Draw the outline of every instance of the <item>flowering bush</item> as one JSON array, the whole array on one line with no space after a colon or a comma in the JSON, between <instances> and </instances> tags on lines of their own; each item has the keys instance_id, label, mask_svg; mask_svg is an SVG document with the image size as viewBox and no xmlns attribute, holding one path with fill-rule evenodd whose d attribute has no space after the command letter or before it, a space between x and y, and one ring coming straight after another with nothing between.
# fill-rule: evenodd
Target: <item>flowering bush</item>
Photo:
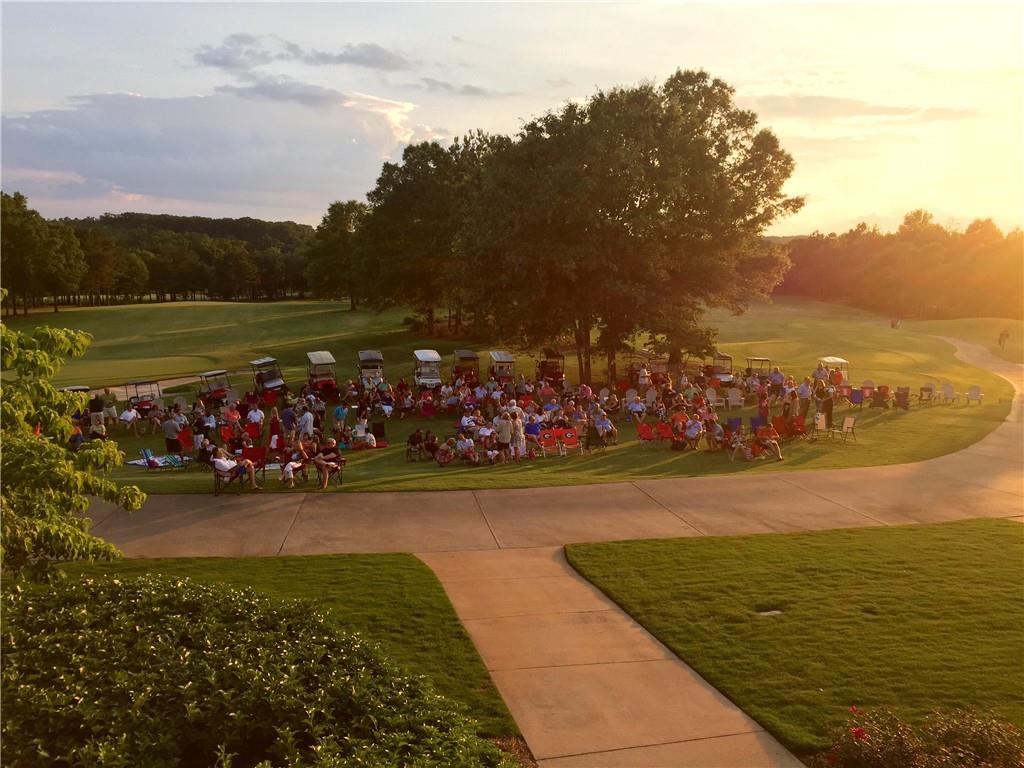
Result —
<instances>
[{"instance_id":1,"label":"flowering bush","mask_svg":"<svg viewBox=\"0 0 1024 768\"><path fill-rule=\"evenodd\" d=\"M848 724L834 732L832 748L814 758L811 764L814 768L1018 768L1024 764L1024 735L1014 726L991 717L983 717L966 711L934 712L916 729L891 711L881 708L865 712L851 706Z\"/></svg>"}]
</instances>

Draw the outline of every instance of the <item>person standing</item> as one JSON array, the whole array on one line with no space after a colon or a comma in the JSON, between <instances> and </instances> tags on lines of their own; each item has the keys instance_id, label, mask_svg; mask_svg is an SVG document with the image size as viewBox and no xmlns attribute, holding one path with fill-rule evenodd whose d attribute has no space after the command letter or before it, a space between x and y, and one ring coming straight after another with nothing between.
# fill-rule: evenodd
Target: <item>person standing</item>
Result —
<instances>
[{"instance_id":1,"label":"person standing","mask_svg":"<svg viewBox=\"0 0 1024 768\"><path fill-rule=\"evenodd\" d=\"M165 440L166 453L171 454L178 454L182 453L182 446L178 437L180 430L180 426L178 422L174 417L173 413L169 412L161 425Z\"/></svg>"},{"instance_id":2,"label":"person standing","mask_svg":"<svg viewBox=\"0 0 1024 768\"><path fill-rule=\"evenodd\" d=\"M117 406L117 397L111 392L109 387L105 387L102 395L103 403L103 415L105 424L109 422L110 425L115 425L118 419Z\"/></svg>"},{"instance_id":3,"label":"person standing","mask_svg":"<svg viewBox=\"0 0 1024 768\"><path fill-rule=\"evenodd\" d=\"M502 463L508 462L510 455L510 450L512 439L512 426L509 414L506 412L501 415L495 427L496 437L497 435L499 457Z\"/></svg>"},{"instance_id":4,"label":"person standing","mask_svg":"<svg viewBox=\"0 0 1024 768\"><path fill-rule=\"evenodd\" d=\"M796 389L797 396L799 400L799 412L800 418L806 420L807 414L809 409L812 392L811 377L805 377L803 381Z\"/></svg>"},{"instance_id":5,"label":"person standing","mask_svg":"<svg viewBox=\"0 0 1024 768\"><path fill-rule=\"evenodd\" d=\"M511 441L512 455L516 463L519 464L526 450L525 434L523 421L520 417L520 412L518 408L517 410L509 412L511 420Z\"/></svg>"}]
</instances>

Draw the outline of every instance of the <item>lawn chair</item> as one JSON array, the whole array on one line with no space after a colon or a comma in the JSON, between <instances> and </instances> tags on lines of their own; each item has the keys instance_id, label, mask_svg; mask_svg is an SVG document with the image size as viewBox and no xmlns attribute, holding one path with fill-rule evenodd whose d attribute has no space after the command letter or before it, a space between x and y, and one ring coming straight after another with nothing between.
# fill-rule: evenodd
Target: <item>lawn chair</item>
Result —
<instances>
[{"instance_id":1,"label":"lawn chair","mask_svg":"<svg viewBox=\"0 0 1024 768\"><path fill-rule=\"evenodd\" d=\"M806 438L807 434L806 423L805 417L801 416L795 416L792 420L790 431L791 435L795 437Z\"/></svg>"},{"instance_id":2,"label":"lawn chair","mask_svg":"<svg viewBox=\"0 0 1024 768\"><path fill-rule=\"evenodd\" d=\"M742 409L744 405L744 399L742 391L735 387L730 387L727 391L727 409L731 410L734 408Z\"/></svg>"},{"instance_id":3,"label":"lawn chair","mask_svg":"<svg viewBox=\"0 0 1024 768\"><path fill-rule=\"evenodd\" d=\"M262 393L262 399L263 405L267 408L274 408L277 404L279 395L278 390L269 390L265 389Z\"/></svg>"},{"instance_id":4,"label":"lawn chair","mask_svg":"<svg viewBox=\"0 0 1024 768\"><path fill-rule=\"evenodd\" d=\"M980 406L982 402L983 393L978 385L971 385L965 395L966 405L970 405L972 400L976 401Z\"/></svg>"},{"instance_id":5,"label":"lawn chair","mask_svg":"<svg viewBox=\"0 0 1024 768\"><path fill-rule=\"evenodd\" d=\"M187 399L183 396L179 395L173 399L172 404L182 409L186 409L188 406Z\"/></svg>"},{"instance_id":6,"label":"lawn chair","mask_svg":"<svg viewBox=\"0 0 1024 768\"><path fill-rule=\"evenodd\" d=\"M604 451L607 447L607 440L599 432L595 425L592 424L588 426L585 439L587 452L592 452L599 449Z\"/></svg>"},{"instance_id":7,"label":"lawn chair","mask_svg":"<svg viewBox=\"0 0 1024 768\"><path fill-rule=\"evenodd\" d=\"M847 398L851 406L855 406L859 408L863 407L865 397L862 389L855 390L851 390L849 396Z\"/></svg>"},{"instance_id":8,"label":"lawn chair","mask_svg":"<svg viewBox=\"0 0 1024 768\"><path fill-rule=\"evenodd\" d=\"M598 402L603 405L607 400L610 395L610 391L608 387L604 387L599 391L598 396Z\"/></svg>"},{"instance_id":9,"label":"lawn chair","mask_svg":"<svg viewBox=\"0 0 1024 768\"><path fill-rule=\"evenodd\" d=\"M543 429L538 436L538 444L541 449L542 455L545 458L549 453L556 454L560 454L558 441L553 430L549 429Z\"/></svg>"},{"instance_id":10,"label":"lawn chair","mask_svg":"<svg viewBox=\"0 0 1024 768\"><path fill-rule=\"evenodd\" d=\"M751 433L755 433L758 428L766 425L766 421L762 417L758 416L756 417L750 417L749 421L750 423L750 429Z\"/></svg>"},{"instance_id":11,"label":"lawn chair","mask_svg":"<svg viewBox=\"0 0 1024 768\"><path fill-rule=\"evenodd\" d=\"M847 437L852 437L855 443L857 441L855 429L856 421L856 416L849 415L844 417L841 429L841 435L844 442L846 441Z\"/></svg>"},{"instance_id":12,"label":"lawn chair","mask_svg":"<svg viewBox=\"0 0 1024 768\"><path fill-rule=\"evenodd\" d=\"M657 399L658 393L657 389L652 386L645 392L644 402L649 412L653 407Z\"/></svg>"},{"instance_id":13,"label":"lawn chair","mask_svg":"<svg viewBox=\"0 0 1024 768\"><path fill-rule=\"evenodd\" d=\"M578 432L574 429L565 429L559 439L562 451L562 455L566 455L570 451L579 451L580 455L583 455L583 447L579 439Z\"/></svg>"},{"instance_id":14,"label":"lawn chair","mask_svg":"<svg viewBox=\"0 0 1024 768\"><path fill-rule=\"evenodd\" d=\"M224 396L225 405L234 403L239 401L237 393L231 389L227 389Z\"/></svg>"},{"instance_id":15,"label":"lawn chair","mask_svg":"<svg viewBox=\"0 0 1024 768\"><path fill-rule=\"evenodd\" d=\"M875 383L871 380L864 380L861 386L861 390L863 398L870 401L874 394L875 390Z\"/></svg>"},{"instance_id":16,"label":"lawn chair","mask_svg":"<svg viewBox=\"0 0 1024 768\"><path fill-rule=\"evenodd\" d=\"M910 387L897 387L894 399L894 407L908 411L910 403Z\"/></svg>"},{"instance_id":17,"label":"lawn chair","mask_svg":"<svg viewBox=\"0 0 1024 768\"><path fill-rule=\"evenodd\" d=\"M407 444L406 446L405 457L407 462L416 462L420 460L424 452L422 448L421 444Z\"/></svg>"},{"instance_id":18,"label":"lawn chair","mask_svg":"<svg viewBox=\"0 0 1024 768\"><path fill-rule=\"evenodd\" d=\"M742 417L729 418L725 427L726 437L729 438L733 434L738 433L742 433Z\"/></svg>"},{"instance_id":19,"label":"lawn chair","mask_svg":"<svg viewBox=\"0 0 1024 768\"><path fill-rule=\"evenodd\" d=\"M704 394L709 406L715 409L723 408L727 406L727 401L721 398L716 389L712 387L707 387Z\"/></svg>"},{"instance_id":20,"label":"lawn chair","mask_svg":"<svg viewBox=\"0 0 1024 768\"><path fill-rule=\"evenodd\" d=\"M244 427L245 433L256 443L260 442L262 435L262 424L248 423Z\"/></svg>"},{"instance_id":21,"label":"lawn chair","mask_svg":"<svg viewBox=\"0 0 1024 768\"><path fill-rule=\"evenodd\" d=\"M189 427L184 427L178 433L177 438L181 447L181 454L191 454L195 448L192 429Z\"/></svg>"},{"instance_id":22,"label":"lawn chair","mask_svg":"<svg viewBox=\"0 0 1024 768\"><path fill-rule=\"evenodd\" d=\"M656 439L657 439L652 427L650 424L642 423L637 425L637 438L640 445L653 445Z\"/></svg>"},{"instance_id":23,"label":"lawn chair","mask_svg":"<svg viewBox=\"0 0 1024 768\"><path fill-rule=\"evenodd\" d=\"M936 390L934 384L930 383L919 388L918 403L919 406L928 405L932 405L935 400L935 394Z\"/></svg>"},{"instance_id":24,"label":"lawn chair","mask_svg":"<svg viewBox=\"0 0 1024 768\"><path fill-rule=\"evenodd\" d=\"M817 413L814 418L814 428L811 439L816 441L820 436L829 437L834 437L834 430L828 427L826 417L824 413Z\"/></svg>"},{"instance_id":25,"label":"lawn chair","mask_svg":"<svg viewBox=\"0 0 1024 768\"><path fill-rule=\"evenodd\" d=\"M959 393L955 392L953 385L949 382L944 382L941 389L941 397L943 403L948 404L959 402L960 397Z\"/></svg>"},{"instance_id":26,"label":"lawn chair","mask_svg":"<svg viewBox=\"0 0 1024 768\"><path fill-rule=\"evenodd\" d=\"M789 429L786 422L786 418L780 415L773 418L771 424L780 437L789 437Z\"/></svg>"},{"instance_id":27,"label":"lawn chair","mask_svg":"<svg viewBox=\"0 0 1024 768\"><path fill-rule=\"evenodd\" d=\"M267 461L267 450L264 445L259 447L246 447L242 449L242 458L251 461L254 465L255 471L261 473L262 480L265 482L265 477Z\"/></svg>"},{"instance_id":28,"label":"lawn chair","mask_svg":"<svg viewBox=\"0 0 1024 768\"><path fill-rule=\"evenodd\" d=\"M638 393L636 389L630 388L625 392L621 401L621 405L623 412L626 412L626 406L634 400Z\"/></svg>"},{"instance_id":29,"label":"lawn chair","mask_svg":"<svg viewBox=\"0 0 1024 768\"><path fill-rule=\"evenodd\" d=\"M671 424L664 422L656 422L656 437L661 442L671 443L674 437L673 429Z\"/></svg>"},{"instance_id":30,"label":"lawn chair","mask_svg":"<svg viewBox=\"0 0 1024 768\"><path fill-rule=\"evenodd\" d=\"M140 450L141 457L145 463L148 470L160 470L174 468L167 462L160 462L150 448L144 448Z\"/></svg>"},{"instance_id":31,"label":"lawn chair","mask_svg":"<svg viewBox=\"0 0 1024 768\"><path fill-rule=\"evenodd\" d=\"M213 465L214 491L215 497L220 495L225 489L235 483L236 493L240 494L242 489L242 483L237 468L223 472Z\"/></svg>"},{"instance_id":32,"label":"lawn chair","mask_svg":"<svg viewBox=\"0 0 1024 768\"><path fill-rule=\"evenodd\" d=\"M556 427L551 430L553 433L558 446L559 455L566 456L566 452L562 443L562 439L567 430L568 429Z\"/></svg>"},{"instance_id":33,"label":"lawn chair","mask_svg":"<svg viewBox=\"0 0 1024 768\"><path fill-rule=\"evenodd\" d=\"M226 445L233 439L235 434L234 427L231 425L223 425L219 427L219 433L222 443Z\"/></svg>"}]
</instances>

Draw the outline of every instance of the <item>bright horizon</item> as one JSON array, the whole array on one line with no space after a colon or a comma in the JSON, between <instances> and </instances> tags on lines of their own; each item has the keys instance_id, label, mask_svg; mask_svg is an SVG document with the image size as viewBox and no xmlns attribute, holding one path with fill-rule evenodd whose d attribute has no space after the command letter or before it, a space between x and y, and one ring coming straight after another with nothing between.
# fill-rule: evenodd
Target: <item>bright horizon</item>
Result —
<instances>
[{"instance_id":1,"label":"bright horizon","mask_svg":"<svg viewBox=\"0 0 1024 768\"><path fill-rule=\"evenodd\" d=\"M48 218L128 211L317 222L334 199L361 199L373 187L383 160L396 160L408 141L447 139L475 129L513 134L524 121L601 89L663 79L677 68L704 69L734 86L738 104L754 110L797 161L786 192L808 197L803 211L774 225L769 235L845 231L860 221L893 230L908 210L925 207L944 226L963 227L975 218L992 218L1005 231L1024 224L1024 10L1018 4L974 5L717 4L369 5L3 3L2 185L5 192L21 191Z\"/></svg>"}]
</instances>

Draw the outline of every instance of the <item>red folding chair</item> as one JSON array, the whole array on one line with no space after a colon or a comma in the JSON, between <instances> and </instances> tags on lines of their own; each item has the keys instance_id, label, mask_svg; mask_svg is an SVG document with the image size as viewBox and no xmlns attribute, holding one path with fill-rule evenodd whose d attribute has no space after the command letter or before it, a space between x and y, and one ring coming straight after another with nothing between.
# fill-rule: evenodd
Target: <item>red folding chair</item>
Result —
<instances>
[{"instance_id":1,"label":"red folding chair","mask_svg":"<svg viewBox=\"0 0 1024 768\"><path fill-rule=\"evenodd\" d=\"M789 430L786 423L786 418L782 416L776 416L772 418L772 425L781 438L789 435Z\"/></svg>"},{"instance_id":2,"label":"red folding chair","mask_svg":"<svg viewBox=\"0 0 1024 768\"><path fill-rule=\"evenodd\" d=\"M267 449L263 446L258 447L246 447L242 449L242 458L253 462L255 471L261 473L263 481L265 482L265 476L267 461Z\"/></svg>"},{"instance_id":3,"label":"red folding chair","mask_svg":"<svg viewBox=\"0 0 1024 768\"><path fill-rule=\"evenodd\" d=\"M657 422L656 427L656 436L659 441L671 443L674 437L672 425L666 422Z\"/></svg>"},{"instance_id":4,"label":"red folding chair","mask_svg":"<svg viewBox=\"0 0 1024 768\"><path fill-rule=\"evenodd\" d=\"M182 454L191 454L194 448L193 443L193 433L191 428L185 427L179 431L177 438L180 444Z\"/></svg>"},{"instance_id":5,"label":"red folding chair","mask_svg":"<svg viewBox=\"0 0 1024 768\"><path fill-rule=\"evenodd\" d=\"M807 432L806 428L805 417L797 416L793 418L790 432L792 436L802 437L806 437Z\"/></svg>"},{"instance_id":6,"label":"red folding chair","mask_svg":"<svg viewBox=\"0 0 1024 768\"><path fill-rule=\"evenodd\" d=\"M583 456L583 448L576 430L571 428L563 431L560 441L562 448L562 455L566 455L569 450L578 450Z\"/></svg>"},{"instance_id":7,"label":"red folding chair","mask_svg":"<svg viewBox=\"0 0 1024 768\"><path fill-rule=\"evenodd\" d=\"M222 425L219 429L219 433L221 440L221 442L226 444L234 438L235 433L233 425Z\"/></svg>"},{"instance_id":8,"label":"red folding chair","mask_svg":"<svg viewBox=\"0 0 1024 768\"><path fill-rule=\"evenodd\" d=\"M259 442L262 435L262 424L251 423L247 423L244 428L246 434L255 442Z\"/></svg>"},{"instance_id":9,"label":"red folding chair","mask_svg":"<svg viewBox=\"0 0 1024 768\"><path fill-rule=\"evenodd\" d=\"M650 424L642 423L637 425L637 439L641 446L653 444L653 442L657 439L652 427Z\"/></svg>"},{"instance_id":10,"label":"red folding chair","mask_svg":"<svg viewBox=\"0 0 1024 768\"><path fill-rule=\"evenodd\" d=\"M278 400L278 390L263 390L262 396L263 404L268 408L276 407Z\"/></svg>"},{"instance_id":11,"label":"red folding chair","mask_svg":"<svg viewBox=\"0 0 1024 768\"><path fill-rule=\"evenodd\" d=\"M553 430L546 429L541 431L538 437L538 443L542 452L542 456L546 457L548 453L559 454L560 452L558 441Z\"/></svg>"}]
</instances>

